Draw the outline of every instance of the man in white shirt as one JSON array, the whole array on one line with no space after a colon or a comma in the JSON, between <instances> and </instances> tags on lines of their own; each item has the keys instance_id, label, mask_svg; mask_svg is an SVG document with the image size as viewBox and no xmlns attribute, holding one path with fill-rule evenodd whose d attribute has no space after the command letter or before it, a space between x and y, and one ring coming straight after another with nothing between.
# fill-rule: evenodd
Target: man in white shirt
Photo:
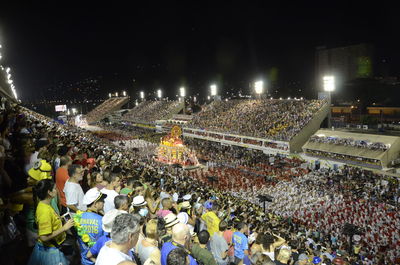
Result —
<instances>
[{"instance_id":1,"label":"man in white shirt","mask_svg":"<svg viewBox=\"0 0 400 265\"><path fill-rule=\"evenodd\" d=\"M116 217L112 226L111 241L109 241L102 247L96 260L96 265L116 265L124 261L133 261L131 249L136 245L139 237L140 228L139 219L137 216L125 213L122 213Z\"/></svg>"},{"instance_id":2,"label":"man in white shirt","mask_svg":"<svg viewBox=\"0 0 400 265\"><path fill-rule=\"evenodd\" d=\"M108 183L105 188L104 188L100 191L108 196L105 200L104 207L104 213L106 213L111 210L115 209L114 198L120 194L115 190L120 187L120 181L121 179L119 174L115 173L110 173L108 177L107 175L104 179Z\"/></svg>"},{"instance_id":3,"label":"man in white shirt","mask_svg":"<svg viewBox=\"0 0 400 265\"><path fill-rule=\"evenodd\" d=\"M76 212L79 210L86 211L87 207L83 203L84 192L83 192L82 188L78 182L82 180L84 174L84 170L81 165L73 164L68 167L68 174L70 178L65 182L64 190L66 201L67 207L74 212Z\"/></svg>"}]
</instances>

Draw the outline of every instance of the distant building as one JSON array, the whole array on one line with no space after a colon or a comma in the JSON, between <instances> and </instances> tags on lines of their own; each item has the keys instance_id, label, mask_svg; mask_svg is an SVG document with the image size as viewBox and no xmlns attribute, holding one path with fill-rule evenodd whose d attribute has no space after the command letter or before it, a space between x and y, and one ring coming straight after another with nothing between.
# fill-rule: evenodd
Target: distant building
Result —
<instances>
[{"instance_id":1,"label":"distant building","mask_svg":"<svg viewBox=\"0 0 400 265\"><path fill-rule=\"evenodd\" d=\"M322 77L325 75L334 75L336 86L340 86L349 81L359 78L367 78L373 76L372 68L373 46L369 44L359 44L343 47L331 48L321 47L317 47L315 57L315 77L316 87L318 91L322 91Z\"/></svg>"}]
</instances>

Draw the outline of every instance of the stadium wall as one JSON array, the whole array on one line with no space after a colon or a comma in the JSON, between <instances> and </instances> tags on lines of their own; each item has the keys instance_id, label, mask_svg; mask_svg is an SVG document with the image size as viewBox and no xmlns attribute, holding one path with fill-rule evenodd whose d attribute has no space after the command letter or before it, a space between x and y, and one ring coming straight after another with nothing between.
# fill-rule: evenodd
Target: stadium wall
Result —
<instances>
[{"instance_id":1,"label":"stadium wall","mask_svg":"<svg viewBox=\"0 0 400 265\"><path fill-rule=\"evenodd\" d=\"M329 104L325 103L321 108L313 117L310 121L297 135L293 137L289 143L291 153L295 153L302 152L302 148L303 146L314 133L320 129L321 124L326 117L328 116L329 110Z\"/></svg>"}]
</instances>

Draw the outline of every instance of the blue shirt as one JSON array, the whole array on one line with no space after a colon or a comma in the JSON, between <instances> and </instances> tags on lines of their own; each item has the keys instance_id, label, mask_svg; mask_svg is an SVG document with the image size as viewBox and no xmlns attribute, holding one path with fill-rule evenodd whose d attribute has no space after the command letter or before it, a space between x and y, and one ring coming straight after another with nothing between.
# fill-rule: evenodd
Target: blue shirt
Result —
<instances>
[{"instance_id":1,"label":"blue shirt","mask_svg":"<svg viewBox=\"0 0 400 265\"><path fill-rule=\"evenodd\" d=\"M174 249L178 247L174 245L170 242L167 242L163 244L161 251L161 265L167 265L167 257L170 252ZM190 255L189 254L190 264L188 265L198 265L194 258Z\"/></svg>"},{"instance_id":2,"label":"blue shirt","mask_svg":"<svg viewBox=\"0 0 400 265\"><path fill-rule=\"evenodd\" d=\"M234 245L234 256L240 259L243 259L245 255L243 251L248 250L248 240L246 236L243 233L239 232L235 232L232 237L232 241Z\"/></svg>"},{"instance_id":3,"label":"blue shirt","mask_svg":"<svg viewBox=\"0 0 400 265\"><path fill-rule=\"evenodd\" d=\"M82 215L80 222L84 230L88 234L92 241L96 242L102 235L103 237L104 232L102 228L102 218L103 217L98 214L90 212L84 212ZM81 237L78 238L80 248L81 256L81 261L83 265L93 265L94 263L86 257L87 253L89 249L88 245L82 241Z\"/></svg>"},{"instance_id":4,"label":"blue shirt","mask_svg":"<svg viewBox=\"0 0 400 265\"><path fill-rule=\"evenodd\" d=\"M101 249L105 244L107 242L111 240L109 233L105 232L104 231L104 235L99 238L96 242L90 249L91 254L95 257L97 257Z\"/></svg>"}]
</instances>

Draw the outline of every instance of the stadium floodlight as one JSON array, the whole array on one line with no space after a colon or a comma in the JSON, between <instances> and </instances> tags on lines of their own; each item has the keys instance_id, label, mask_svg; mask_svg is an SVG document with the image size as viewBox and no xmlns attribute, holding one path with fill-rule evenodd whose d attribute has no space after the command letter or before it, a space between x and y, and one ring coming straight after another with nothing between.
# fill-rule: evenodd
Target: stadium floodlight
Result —
<instances>
[{"instance_id":1,"label":"stadium floodlight","mask_svg":"<svg viewBox=\"0 0 400 265\"><path fill-rule=\"evenodd\" d=\"M125 97L127 95L125 90L124 92L123 90L123 96Z\"/></svg>"},{"instance_id":2,"label":"stadium floodlight","mask_svg":"<svg viewBox=\"0 0 400 265\"><path fill-rule=\"evenodd\" d=\"M115 93L116 97L118 97L118 92Z\"/></svg>"},{"instance_id":3,"label":"stadium floodlight","mask_svg":"<svg viewBox=\"0 0 400 265\"><path fill-rule=\"evenodd\" d=\"M184 87L180 87L180 97L183 97L184 98L186 94L185 88Z\"/></svg>"},{"instance_id":4,"label":"stadium floodlight","mask_svg":"<svg viewBox=\"0 0 400 265\"><path fill-rule=\"evenodd\" d=\"M254 86L256 94L260 95L261 94L263 93L264 83L263 81L256 81L254 84Z\"/></svg>"},{"instance_id":5,"label":"stadium floodlight","mask_svg":"<svg viewBox=\"0 0 400 265\"><path fill-rule=\"evenodd\" d=\"M77 113L77 109L76 108L72 108L72 113L75 114Z\"/></svg>"},{"instance_id":6,"label":"stadium floodlight","mask_svg":"<svg viewBox=\"0 0 400 265\"><path fill-rule=\"evenodd\" d=\"M216 96L217 94L217 86L214 84L213 83L210 87L211 91L211 96Z\"/></svg>"},{"instance_id":7,"label":"stadium floodlight","mask_svg":"<svg viewBox=\"0 0 400 265\"><path fill-rule=\"evenodd\" d=\"M140 93L140 98L143 99L144 99L144 92L142 90Z\"/></svg>"},{"instance_id":8,"label":"stadium floodlight","mask_svg":"<svg viewBox=\"0 0 400 265\"><path fill-rule=\"evenodd\" d=\"M13 83L13 80L9 79L11 80L8 80L8 83L11 84Z\"/></svg>"},{"instance_id":9,"label":"stadium floodlight","mask_svg":"<svg viewBox=\"0 0 400 265\"><path fill-rule=\"evenodd\" d=\"M10 67L7 67L6 70L7 75L10 71L11 70Z\"/></svg>"},{"instance_id":10,"label":"stadium floodlight","mask_svg":"<svg viewBox=\"0 0 400 265\"><path fill-rule=\"evenodd\" d=\"M19 100L18 99L18 98L16 90L13 88L12 87L12 91L14 95L15 99Z\"/></svg>"},{"instance_id":11,"label":"stadium floodlight","mask_svg":"<svg viewBox=\"0 0 400 265\"><path fill-rule=\"evenodd\" d=\"M109 92L109 98L113 97L112 96L111 92L110 94Z\"/></svg>"},{"instance_id":12,"label":"stadium floodlight","mask_svg":"<svg viewBox=\"0 0 400 265\"><path fill-rule=\"evenodd\" d=\"M157 96L160 100L162 97L162 91L163 90L159 89L157 91Z\"/></svg>"},{"instance_id":13,"label":"stadium floodlight","mask_svg":"<svg viewBox=\"0 0 400 265\"><path fill-rule=\"evenodd\" d=\"M210 96L208 96L207 99L210 100Z\"/></svg>"},{"instance_id":14,"label":"stadium floodlight","mask_svg":"<svg viewBox=\"0 0 400 265\"><path fill-rule=\"evenodd\" d=\"M11 79L11 74L7 74L7 79Z\"/></svg>"},{"instance_id":15,"label":"stadium floodlight","mask_svg":"<svg viewBox=\"0 0 400 265\"><path fill-rule=\"evenodd\" d=\"M335 80L334 76L324 76L323 79L323 85L324 91L329 92L331 92L335 90Z\"/></svg>"}]
</instances>

